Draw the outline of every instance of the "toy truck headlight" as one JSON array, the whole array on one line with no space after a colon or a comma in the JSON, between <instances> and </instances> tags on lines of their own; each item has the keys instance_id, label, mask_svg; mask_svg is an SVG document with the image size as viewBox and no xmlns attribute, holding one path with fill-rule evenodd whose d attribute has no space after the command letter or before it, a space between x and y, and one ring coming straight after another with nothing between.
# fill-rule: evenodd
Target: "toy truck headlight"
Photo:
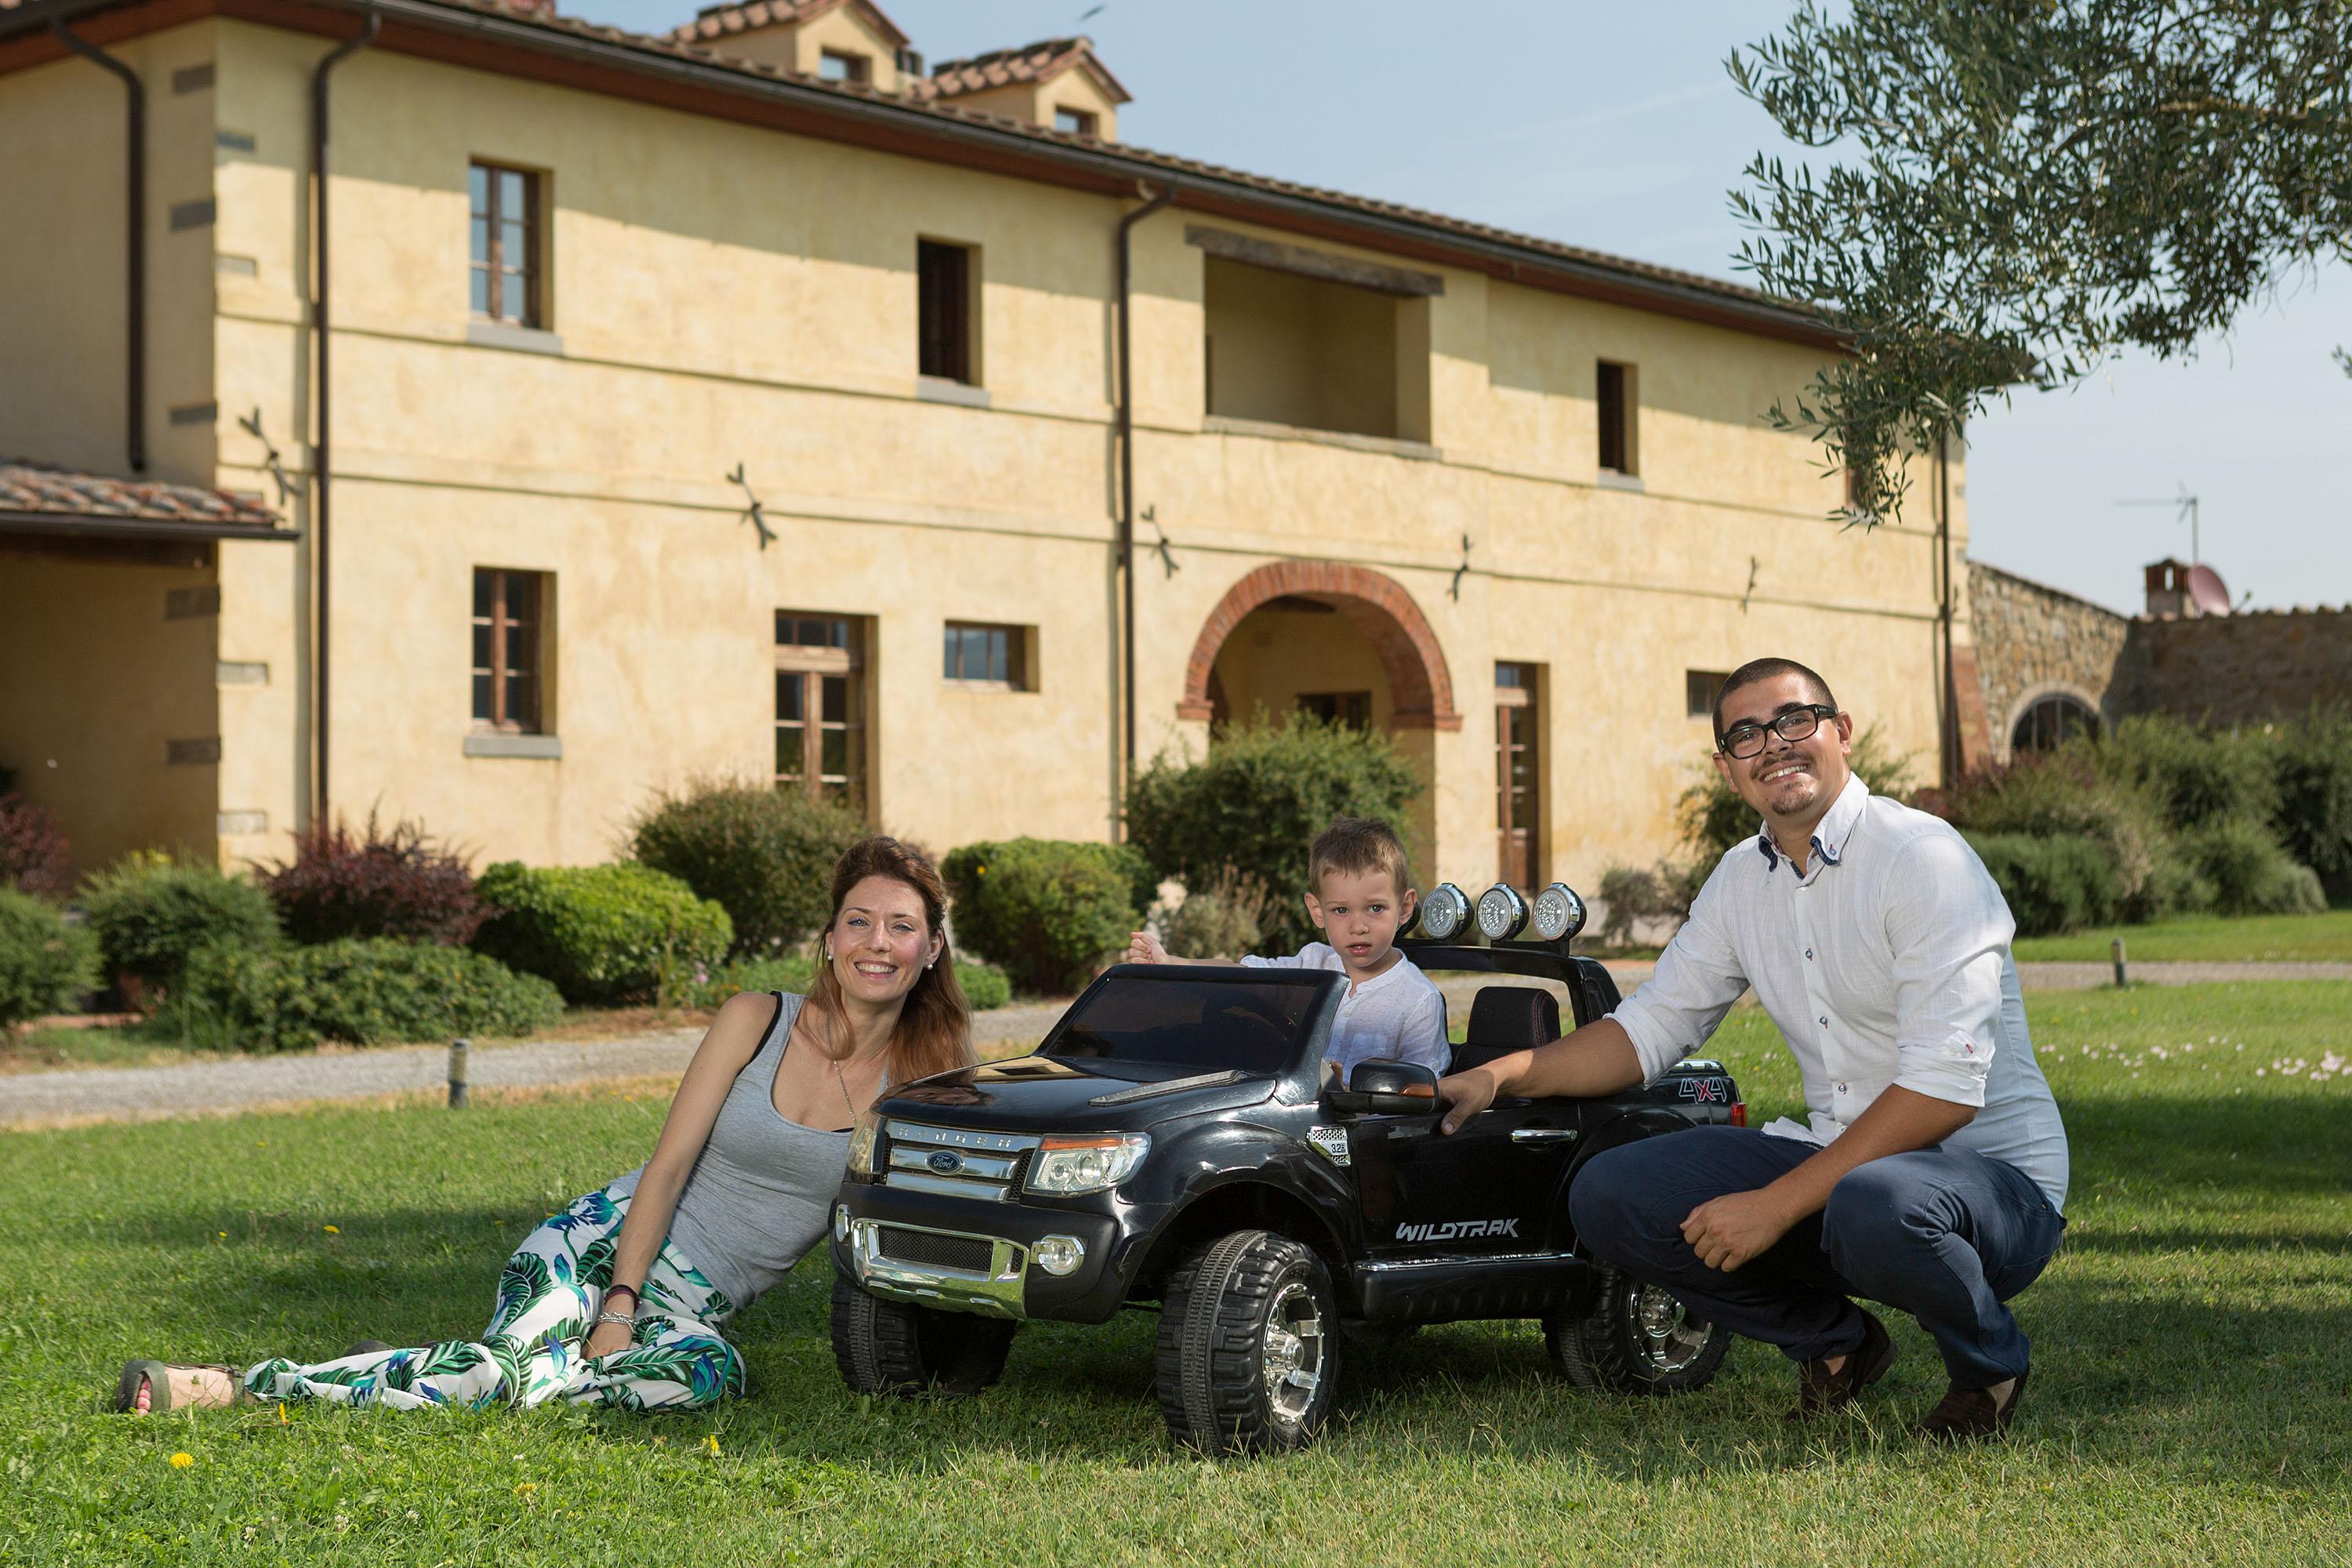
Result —
<instances>
[{"instance_id":1,"label":"toy truck headlight","mask_svg":"<svg viewBox=\"0 0 2352 1568\"><path fill-rule=\"evenodd\" d=\"M1526 901L1517 890L1506 883L1497 883L1481 895L1476 905L1476 922L1482 933L1491 942L1504 942L1515 936L1527 925L1529 912Z\"/></svg>"},{"instance_id":2,"label":"toy truck headlight","mask_svg":"<svg viewBox=\"0 0 2352 1568\"><path fill-rule=\"evenodd\" d=\"M869 1178L874 1174L875 1158L882 1120L877 1110L869 1108L854 1125L849 1142L847 1155L847 1172L854 1177Z\"/></svg>"},{"instance_id":3,"label":"toy truck headlight","mask_svg":"<svg viewBox=\"0 0 2352 1568\"><path fill-rule=\"evenodd\" d=\"M1024 1186L1029 1193L1051 1195L1076 1195L1106 1190L1126 1180L1140 1164L1151 1145L1149 1134L1132 1133L1093 1136L1045 1136L1032 1162Z\"/></svg>"},{"instance_id":4,"label":"toy truck headlight","mask_svg":"<svg viewBox=\"0 0 2352 1568\"><path fill-rule=\"evenodd\" d=\"M1538 893L1534 902L1533 927L1538 938L1546 942L1556 942L1574 937L1582 928L1587 918L1585 906L1580 896L1563 882L1553 882Z\"/></svg>"},{"instance_id":5,"label":"toy truck headlight","mask_svg":"<svg viewBox=\"0 0 2352 1568\"><path fill-rule=\"evenodd\" d=\"M1471 910L1467 897L1451 882L1445 882L1432 890L1419 904L1416 918L1417 929L1422 935L1433 941L1444 942L1459 932L1470 919Z\"/></svg>"}]
</instances>

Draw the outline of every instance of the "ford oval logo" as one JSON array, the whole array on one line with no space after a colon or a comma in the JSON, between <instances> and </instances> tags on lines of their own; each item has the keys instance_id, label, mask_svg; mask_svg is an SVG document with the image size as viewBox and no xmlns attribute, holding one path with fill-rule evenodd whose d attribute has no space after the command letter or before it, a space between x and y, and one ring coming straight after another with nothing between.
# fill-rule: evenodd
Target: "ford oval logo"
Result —
<instances>
[{"instance_id":1,"label":"ford oval logo","mask_svg":"<svg viewBox=\"0 0 2352 1568\"><path fill-rule=\"evenodd\" d=\"M963 1164L962 1156L953 1152L942 1150L929 1154L927 1163L932 1172L944 1175L951 1175L960 1172Z\"/></svg>"}]
</instances>

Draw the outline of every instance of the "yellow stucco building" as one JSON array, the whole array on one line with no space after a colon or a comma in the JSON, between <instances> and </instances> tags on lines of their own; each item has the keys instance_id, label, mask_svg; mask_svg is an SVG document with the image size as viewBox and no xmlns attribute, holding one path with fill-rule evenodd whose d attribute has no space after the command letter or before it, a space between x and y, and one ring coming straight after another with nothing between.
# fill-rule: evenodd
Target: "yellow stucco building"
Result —
<instances>
[{"instance_id":1,"label":"yellow stucco building","mask_svg":"<svg viewBox=\"0 0 2352 1568\"><path fill-rule=\"evenodd\" d=\"M604 859L650 793L707 773L850 794L876 822L942 850L986 836L1111 837L1122 776L1165 748L1204 748L1215 716L1299 707L1388 729L1432 781L1417 822L1425 879L1580 880L1672 847L1671 804L1710 743L1689 694L1748 656L1786 652L1829 672L1844 703L1936 772L1951 642L1968 645L1958 462L1900 526L1843 531L1811 447L1759 418L1835 348L1815 320L1737 286L1128 147L1117 138L1125 89L1083 38L930 65L865 0L768 0L710 11L659 39L573 23L542 7L449 0L0 0L0 455L45 466L0 470L0 765L63 817L85 868L146 844L268 858L318 812L411 817L476 854L558 863Z\"/></svg>"}]
</instances>

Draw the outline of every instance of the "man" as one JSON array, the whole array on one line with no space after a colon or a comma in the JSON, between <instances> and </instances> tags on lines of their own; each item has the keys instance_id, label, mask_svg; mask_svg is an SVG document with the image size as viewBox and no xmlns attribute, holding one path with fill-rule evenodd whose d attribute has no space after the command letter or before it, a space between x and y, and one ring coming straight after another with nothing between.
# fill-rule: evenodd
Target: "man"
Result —
<instances>
[{"instance_id":1,"label":"man","mask_svg":"<svg viewBox=\"0 0 2352 1568\"><path fill-rule=\"evenodd\" d=\"M2060 1239L2069 1163L2063 1125L2031 1047L2011 945L2014 921L1981 862L1948 824L1872 794L1848 767L1853 726L1817 673L1787 658L1747 663L1727 679L1715 700L1716 768L1763 820L1759 838L1733 848L1712 873L1648 983L1613 1014L1554 1042L1441 1080L1448 1133L1500 1095L1604 1095L1649 1079L1706 1040L1751 984L1800 1064L1811 1126L1708 1127L1604 1151L1578 1176L1570 1210L1578 1237L1592 1255L1670 1291L1692 1314L1778 1346L1801 1367L1797 1419L1841 1408L1888 1371L1896 1351L1879 1320L1849 1299L1859 1296L1916 1315L1941 1350L1951 1384L1921 1429L1943 1441L1992 1436L2008 1428L2028 1380L2029 1342L2004 1302L2037 1279Z\"/></svg>"}]
</instances>

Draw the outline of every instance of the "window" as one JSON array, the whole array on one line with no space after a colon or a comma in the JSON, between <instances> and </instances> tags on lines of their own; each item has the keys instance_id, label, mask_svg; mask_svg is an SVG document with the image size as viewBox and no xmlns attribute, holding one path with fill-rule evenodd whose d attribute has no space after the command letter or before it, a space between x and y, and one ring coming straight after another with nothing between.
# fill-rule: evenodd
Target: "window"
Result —
<instances>
[{"instance_id":1,"label":"window","mask_svg":"<svg viewBox=\"0 0 2352 1568\"><path fill-rule=\"evenodd\" d=\"M1538 885L1540 752L1538 746L1538 665L1499 661L1495 668L1498 863L1500 879L1513 886L1529 890Z\"/></svg>"},{"instance_id":2,"label":"window","mask_svg":"<svg viewBox=\"0 0 2352 1568\"><path fill-rule=\"evenodd\" d=\"M472 625L472 715L476 727L510 733L542 732L542 637L551 574L478 567L475 570Z\"/></svg>"},{"instance_id":3,"label":"window","mask_svg":"<svg viewBox=\"0 0 2352 1568\"><path fill-rule=\"evenodd\" d=\"M1701 670L1685 670L1685 696L1686 716L1696 719L1706 719L1712 726L1715 698L1729 673Z\"/></svg>"},{"instance_id":4,"label":"window","mask_svg":"<svg viewBox=\"0 0 2352 1568\"><path fill-rule=\"evenodd\" d=\"M471 255L470 309L475 315L509 324L536 328L543 325L538 175L476 162L469 169Z\"/></svg>"},{"instance_id":5,"label":"window","mask_svg":"<svg viewBox=\"0 0 2352 1568\"><path fill-rule=\"evenodd\" d=\"M2050 751L2078 734L2096 734L2100 727L2097 715L2086 703L2066 693L2052 693L2035 700L2019 717L2011 740L2012 752Z\"/></svg>"},{"instance_id":6,"label":"window","mask_svg":"<svg viewBox=\"0 0 2352 1568\"><path fill-rule=\"evenodd\" d=\"M1371 694L1369 690L1329 693L1301 693L1295 699L1297 710L1324 721L1360 731L1370 730L1372 717Z\"/></svg>"},{"instance_id":7,"label":"window","mask_svg":"<svg viewBox=\"0 0 2352 1568\"><path fill-rule=\"evenodd\" d=\"M861 54L825 49L821 51L819 62L819 76L824 80L866 85L871 79L871 63L868 58Z\"/></svg>"},{"instance_id":8,"label":"window","mask_svg":"<svg viewBox=\"0 0 2352 1568\"><path fill-rule=\"evenodd\" d=\"M974 385L978 383L977 370L974 252L970 247L922 239L918 246L919 374Z\"/></svg>"},{"instance_id":9,"label":"window","mask_svg":"<svg viewBox=\"0 0 2352 1568\"><path fill-rule=\"evenodd\" d=\"M803 792L814 798L835 800L864 812L867 773L863 623L856 618L813 612L779 610L775 616L775 784L778 788Z\"/></svg>"},{"instance_id":10,"label":"window","mask_svg":"<svg viewBox=\"0 0 2352 1568\"><path fill-rule=\"evenodd\" d=\"M1428 428L1428 298L1233 258L1212 251L1203 260L1203 366L1208 416L1392 439L1426 440ZM1364 268L1363 273L1380 279L1396 269Z\"/></svg>"},{"instance_id":11,"label":"window","mask_svg":"<svg viewBox=\"0 0 2352 1568\"><path fill-rule=\"evenodd\" d=\"M1019 690L1033 689L1029 653L1030 627L949 622L944 630L943 679L962 685Z\"/></svg>"},{"instance_id":12,"label":"window","mask_svg":"<svg viewBox=\"0 0 2352 1568\"><path fill-rule=\"evenodd\" d=\"M1054 112L1054 130L1063 133L1084 136L1094 136L1097 132L1097 117L1090 111L1068 108L1056 108Z\"/></svg>"},{"instance_id":13,"label":"window","mask_svg":"<svg viewBox=\"0 0 2352 1568\"><path fill-rule=\"evenodd\" d=\"M1630 476L1638 472L1636 462L1635 375L1633 366L1604 361L1598 363L1597 384L1599 466L1602 470Z\"/></svg>"}]
</instances>

